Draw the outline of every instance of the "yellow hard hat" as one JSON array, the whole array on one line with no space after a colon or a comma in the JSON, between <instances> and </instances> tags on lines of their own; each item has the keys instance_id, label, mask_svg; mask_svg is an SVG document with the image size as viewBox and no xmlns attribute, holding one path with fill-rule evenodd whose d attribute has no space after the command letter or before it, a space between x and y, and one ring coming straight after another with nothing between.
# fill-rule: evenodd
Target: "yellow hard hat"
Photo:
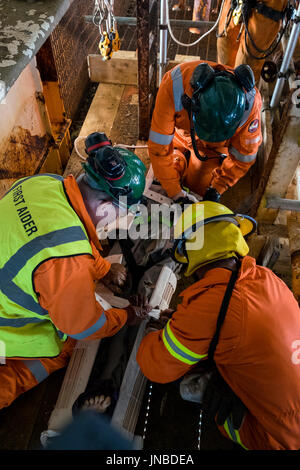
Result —
<instances>
[{"instance_id":1,"label":"yellow hard hat","mask_svg":"<svg viewBox=\"0 0 300 470\"><path fill-rule=\"evenodd\" d=\"M249 249L244 237L254 232L256 228L256 221L247 215L236 214L222 204L210 201L204 201L190 205L182 214L175 225L174 232L173 258L179 263L187 265L186 276L190 276L197 268L210 262L235 256L244 256L248 253Z\"/></svg>"}]
</instances>

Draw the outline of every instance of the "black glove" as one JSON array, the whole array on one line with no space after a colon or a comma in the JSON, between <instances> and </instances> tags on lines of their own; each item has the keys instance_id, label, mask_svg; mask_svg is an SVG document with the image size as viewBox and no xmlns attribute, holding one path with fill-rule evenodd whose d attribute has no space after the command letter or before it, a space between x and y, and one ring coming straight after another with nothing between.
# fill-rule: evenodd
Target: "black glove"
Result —
<instances>
[{"instance_id":1,"label":"black glove","mask_svg":"<svg viewBox=\"0 0 300 470\"><path fill-rule=\"evenodd\" d=\"M235 394L224 380L216 368L215 368L206 388L203 401L203 407L216 418L216 423L221 426L225 423L226 419L231 415L234 429L238 430L241 426L247 409L240 399Z\"/></svg>"},{"instance_id":2,"label":"black glove","mask_svg":"<svg viewBox=\"0 0 300 470\"><path fill-rule=\"evenodd\" d=\"M183 207L185 205L190 205L194 203L187 197L181 197L179 198L175 201L175 202L179 204Z\"/></svg>"},{"instance_id":3,"label":"black glove","mask_svg":"<svg viewBox=\"0 0 300 470\"><path fill-rule=\"evenodd\" d=\"M203 200L206 200L215 202L219 202L220 198L221 197L219 192L214 188L213 187L209 187L206 191L205 196L204 194Z\"/></svg>"}]
</instances>

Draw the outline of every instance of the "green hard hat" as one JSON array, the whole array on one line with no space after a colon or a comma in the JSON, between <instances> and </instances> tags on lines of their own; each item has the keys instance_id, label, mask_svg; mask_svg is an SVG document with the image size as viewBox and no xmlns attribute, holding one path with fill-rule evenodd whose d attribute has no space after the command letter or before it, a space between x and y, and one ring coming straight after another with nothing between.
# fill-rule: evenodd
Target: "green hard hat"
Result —
<instances>
[{"instance_id":1,"label":"green hard hat","mask_svg":"<svg viewBox=\"0 0 300 470\"><path fill-rule=\"evenodd\" d=\"M209 142L219 142L224 141L232 137L236 131L242 119L245 110L246 102L246 98L245 93L235 80L229 76L220 74L215 76L209 85L204 89L194 94L192 101L192 115L193 123L197 136L202 140Z\"/></svg>"},{"instance_id":2,"label":"green hard hat","mask_svg":"<svg viewBox=\"0 0 300 470\"><path fill-rule=\"evenodd\" d=\"M142 161L132 152L126 149L106 145L88 157L87 161L83 165L87 178L87 182L91 187L105 192L111 196L120 205L119 197L127 197L127 207L131 206L140 202L142 198L145 187L145 176L146 168Z\"/></svg>"}]
</instances>

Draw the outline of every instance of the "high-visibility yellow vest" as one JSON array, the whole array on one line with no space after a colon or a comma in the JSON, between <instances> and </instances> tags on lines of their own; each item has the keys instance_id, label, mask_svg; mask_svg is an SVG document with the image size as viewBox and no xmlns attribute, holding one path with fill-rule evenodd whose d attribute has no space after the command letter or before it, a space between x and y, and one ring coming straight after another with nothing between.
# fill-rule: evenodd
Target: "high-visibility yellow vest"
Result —
<instances>
[{"instance_id":1,"label":"high-visibility yellow vest","mask_svg":"<svg viewBox=\"0 0 300 470\"><path fill-rule=\"evenodd\" d=\"M64 189L63 178L58 175L41 174L19 180L11 188L0 201L0 247L1 252L0 261L0 340L4 346L6 357L53 357L59 354L67 336L57 330L52 322L48 312L41 307L34 289L33 278L35 270L45 261L53 258L66 257L84 254L92 254L92 249L85 228L70 203Z\"/></svg>"}]
</instances>

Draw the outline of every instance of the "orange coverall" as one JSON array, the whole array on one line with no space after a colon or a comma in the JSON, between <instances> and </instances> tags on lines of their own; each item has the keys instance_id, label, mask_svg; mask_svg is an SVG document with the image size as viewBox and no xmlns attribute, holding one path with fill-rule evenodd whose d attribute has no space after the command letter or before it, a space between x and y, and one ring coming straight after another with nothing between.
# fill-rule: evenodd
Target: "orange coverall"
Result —
<instances>
[{"instance_id":1,"label":"orange coverall","mask_svg":"<svg viewBox=\"0 0 300 470\"><path fill-rule=\"evenodd\" d=\"M177 195L181 190L181 182L190 189L202 197L210 184L221 194L236 183L244 175L255 162L257 150L262 140L260 126L261 98L259 91L255 88L249 101L249 109L245 111L244 117L240 126L232 138L226 141L215 143L204 142L196 137L199 154L215 157L203 162L196 157L193 150L190 133L190 123L188 112L182 107L181 97L184 93L191 97L193 90L189 82L196 66L205 61L191 61L177 66L165 74L159 88L153 113L148 143L149 155L155 176L170 197ZM183 152L189 149L191 153L188 167ZM230 68L211 62L207 62L213 67L219 67L225 70ZM218 152L228 156L220 165Z\"/></svg>"},{"instance_id":2,"label":"orange coverall","mask_svg":"<svg viewBox=\"0 0 300 470\"><path fill-rule=\"evenodd\" d=\"M98 251L102 249L94 226L86 209L79 189L75 179L70 175L64 181L66 191L73 207L86 229L93 252L93 256L85 255L47 260L38 267L34 274L34 286L41 306L48 311L51 318L56 328L69 336L59 356L53 358L29 359L19 358L7 359L5 364L0 365L0 409L9 406L18 396L36 385L51 373L67 365L76 340L71 337L83 334L85 340L92 340L115 335L127 321L127 314L125 310L112 308L105 312L106 321L102 327L92 334L88 334L88 330L95 324L103 312L103 310L96 300L94 282L104 277L110 269L110 263L103 258Z\"/></svg>"},{"instance_id":3,"label":"orange coverall","mask_svg":"<svg viewBox=\"0 0 300 470\"><path fill-rule=\"evenodd\" d=\"M257 83L260 77L261 70L265 60L256 59L249 54L245 46L245 27L239 37L239 35L242 23L235 25L232 16L224 34L222 34L226 25L227 16L231 6L231 0L225 0L223 9L221 15L218 32L222 36L217 38L217 46L218 62L234 68L241 64L248 64L252 69L254 73L256 82ZM259 13L253 9L248 22L248 29L250 34L258 48L265 50L270 47L276 37L281 25L281 21L275 21ZM266 6L274 9L280 12L284 11L287 4L287 0L261 0ZM253 46L247 37L247 44L250 51L255 57L262 57L264 54L259 53Z\"/></svg>"},{"instance_id":4,"label":"orange coverall","mask_svg":"<svg viewBox=\"0 0 300 470\"><path fill-rule=\"evenodd\" d=\"M234 392L242 401L248 410L242 425L234 439L248 449L256 450L285 449L300 449L300 318L298 305L292 293L284 283L269 269L256 265L255 259L247 256L243 259L239 274L220 335L214 357L218 370ZM142 340L137 356L137 360L144 375L151 381L162 383L174 381L193 369L194 365L189 365L182 360L186 352L190 355L199 355L198 361L207 358L208 347L216 329L217 318L225 291L232 272L222 268L215 268L206 272L205 276L182 292L182 302L173 314L168 326L173 342L174 349L183 351L182 356L170 353L166 345L166 329L151 332ZM228 437L226 425L221 431Z\"/></svg>"}]
</instances>

